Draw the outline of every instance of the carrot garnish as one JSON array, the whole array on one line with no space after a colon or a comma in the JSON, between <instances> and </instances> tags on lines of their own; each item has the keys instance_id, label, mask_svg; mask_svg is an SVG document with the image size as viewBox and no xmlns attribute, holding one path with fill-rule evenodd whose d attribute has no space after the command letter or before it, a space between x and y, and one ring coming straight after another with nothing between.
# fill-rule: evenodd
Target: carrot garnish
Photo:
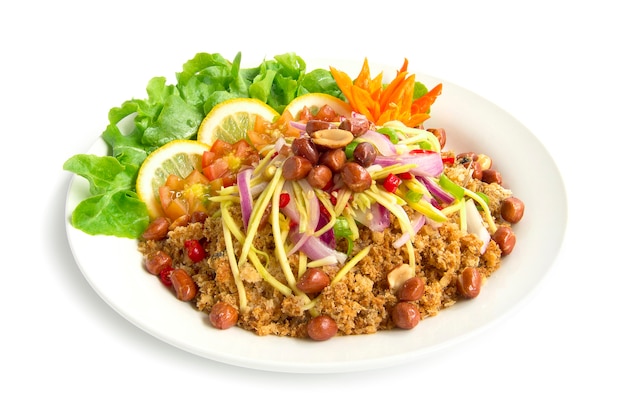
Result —
<instances>
[{"instance_id":1,"label":"carrot garnish","mask_svg":"<svg viewBox=\"0 0 626 420\"><path fill-rule=\"evenodd\" d=\"M382 72L372 80L368 60L364 60L360 73L354 81L345 73L331 66L330 70L339 88L355 111L365 116L377 125L382 125L388 121L397 120L411 127L416 127L429 118L429 112L430 108L442 91L442 84L438 85L421 97L413 99L415 84L415 74L408 75L408 61L405 57L403 65L398 71L395 78L388 85L383 85L383 76Z\"/></svg>"}]
</instances>

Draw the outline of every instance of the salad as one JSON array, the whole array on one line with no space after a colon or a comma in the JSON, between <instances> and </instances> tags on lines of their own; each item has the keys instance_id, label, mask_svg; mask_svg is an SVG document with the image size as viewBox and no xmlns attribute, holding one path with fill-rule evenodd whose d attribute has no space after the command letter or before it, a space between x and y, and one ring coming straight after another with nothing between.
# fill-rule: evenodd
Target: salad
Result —
<instances>
[{"instance_id":1,"label":"salad","mask_svg":"<svg viewBox=\"0 0 626 420\"><path fill-rule=\"evenodd\" d=\"M252 68L241 68L241 53L231 63L219 54L200 53L184 65L173 86L160 76L148 82L148 99L127 101L109 112L110 124L102 135L112 151L110 156L75 155L63 167L89 180L91 194L72 212L72 225L86 232L137 239L147 269L178 297L206 313L213 327L226 329L235 325L257 333L326 340L336 335L367 334L394 328L409 329L461 299L476 299L484 283L516 245L513 225L523 219L524 203L507 189L491 158L482 153L446 151L446 128L426 126L444 86L425 87L409 72L407 59L389 81L383 73L372 75L366 58L358 75L352 76L335 67L307 71L304 59L292 53L279 55ZM133 130L124 133L119 122L132 118Z\"/></svg>"}]
</instances>

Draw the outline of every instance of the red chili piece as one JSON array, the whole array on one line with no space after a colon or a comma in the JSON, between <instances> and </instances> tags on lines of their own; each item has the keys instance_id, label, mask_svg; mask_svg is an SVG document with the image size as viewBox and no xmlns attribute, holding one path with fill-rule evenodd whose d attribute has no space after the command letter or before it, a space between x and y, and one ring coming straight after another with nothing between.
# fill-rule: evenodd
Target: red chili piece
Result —
<instances>
[{"instance_id":1,"label":"red chili piece","mask_svg":"<svg viewBox=\"0 0 626 420\"><path fill-rule=\"evenodd\" d=\"M290 201L290 197L288 193L281 193L279 199L279 207L282 208L286 207L289 203Z\"/></svg>"},{"instance_id":2,"label":"red chili piece","mask_svg":"<svg viewBox=\"0 0 626 420\"><path fill-rule=\"evenodd\" d=\"M455 157L453 156L446 156L442 157L442 162L446 165L453 165L455 162Z\"/></svg>"},{"instance_id":3,"label":"red chili piece","mask_svg":"<svg viewBox=\"0 0 626 420\"><path fill-rule=\"evenodd\" d=\"M402 181L402 179L396 175L392 173L390 173L386 178L383 184L384 187L388 192L393 193L397 190Z\"/></svg>"},{"instance_id":4,"label":"red chili piece","mask_svg":"<svg viewBox=\"0 0 626 420\"><path fill-rule=\"evenodd\" d=\"M195 263L199 262L204 259L205 255L206 255L205 251L199 241L194 239L195 240L189 240L185 241L184 245L186 249L188 255L191 260Z\"/></svg>"}]
</instances>

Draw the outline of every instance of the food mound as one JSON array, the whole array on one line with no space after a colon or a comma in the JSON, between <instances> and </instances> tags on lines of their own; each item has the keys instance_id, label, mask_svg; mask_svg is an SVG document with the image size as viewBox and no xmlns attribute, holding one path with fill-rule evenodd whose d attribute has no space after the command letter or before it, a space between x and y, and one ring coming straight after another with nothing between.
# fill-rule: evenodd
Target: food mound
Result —
<instances>
[{"instance_id":1,"label":"food mound","mask_svg":"<svg viewBox=\"0 0 626 420\"><path fill-rule=\"evenodd\" d=\"M523 217L524 205L505 185L495 163L485 154L447 150L445 127L425 128L431 106L441 91L441 85L414 99L415 78L406 71L406 64L392 81L384 85L381 75L371 79L366 60L360 73L354 81L338 69L330 69L352 112L345 114L328 105L304 107L296 113L285 112L275 121L257 121L244 139L232 144L215 138L203 153L200 165L186 176L170 175L158 190L163 212L152 220L138 243L148 271L158 277L181 300L206 313L212 326L221 329L237 326L262 336L271 335L326 340L336 335L370 334L395 328L410 329L458 301L477 297L488 277L500 267L501 259L512 252L516 242L512 227Z\"/></svg>"}]
</instances>

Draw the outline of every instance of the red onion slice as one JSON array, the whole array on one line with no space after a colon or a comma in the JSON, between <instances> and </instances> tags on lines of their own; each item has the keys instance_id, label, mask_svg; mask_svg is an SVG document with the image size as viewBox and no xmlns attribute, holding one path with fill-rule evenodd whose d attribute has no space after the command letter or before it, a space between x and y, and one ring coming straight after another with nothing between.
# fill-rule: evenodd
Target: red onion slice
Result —
<instances>
[{"instance_id":1,"label":"red onion slice","mask_svg":"<svg viewBox=\"0 0 626 420\"><path fill-rule=\"evenodd\" d=\"M237 177L237 183L239 191L241 209L242 213L242 219L244 226L244 230L247 231L248 224L251 216L253 206L253 202L252 195L250 188L250 182L253 171L252 168L247 168L238 172Z\"/></svg>"}]
</instances>

